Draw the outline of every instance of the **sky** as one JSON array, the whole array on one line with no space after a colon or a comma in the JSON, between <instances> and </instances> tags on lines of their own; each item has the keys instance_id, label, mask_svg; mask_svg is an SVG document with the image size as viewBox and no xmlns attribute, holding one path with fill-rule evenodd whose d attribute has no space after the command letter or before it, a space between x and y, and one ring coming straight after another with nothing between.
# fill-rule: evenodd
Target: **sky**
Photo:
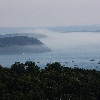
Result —
<instances>
[{"instance_id":1,"label":"sky","mask_svg":"<svg viewBox=\"0 0 100 100\"><path fill-rule=\"evenodd\" d=\"M100 0L0 0L0 27L39 27L64 26L82 25L100 24Z\"/></svg>"}]
</instances>

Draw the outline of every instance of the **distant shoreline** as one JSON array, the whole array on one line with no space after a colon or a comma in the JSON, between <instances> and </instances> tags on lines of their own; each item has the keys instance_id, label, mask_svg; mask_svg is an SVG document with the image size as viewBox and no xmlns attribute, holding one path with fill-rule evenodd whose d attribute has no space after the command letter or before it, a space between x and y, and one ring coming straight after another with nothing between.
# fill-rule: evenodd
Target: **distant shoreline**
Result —
<instances>
[{"instance_id":1,"label":"distant shoreline","mask_svg":"<svg viewBox=\"0 0 100 100\"><path fill-rule=\"evenodd\" d=\"M67 31L63 32L59 32L62 33L66 33L69 32L67 33L72 32L84 32L82 33L89 32L100 32L100 31Z\"/></svg>"}]
</instances>

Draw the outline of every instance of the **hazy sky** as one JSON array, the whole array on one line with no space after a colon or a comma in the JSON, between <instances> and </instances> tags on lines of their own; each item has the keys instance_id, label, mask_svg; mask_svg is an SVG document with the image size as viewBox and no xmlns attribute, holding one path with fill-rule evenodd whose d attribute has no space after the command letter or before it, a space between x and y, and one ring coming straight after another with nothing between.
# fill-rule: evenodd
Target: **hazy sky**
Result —
<instances>
[{"instance_id":1,"label":"hazy sky","mask_svg":"<svg viewBox=\"0 0 100 100\"><path fill-rule=\"evenodd\" d=\"M96 24L100 24L100 0L0 0L0 27L17 27L22 26L22 27L26 26L33 27L39 27L56 26L60 26L64 25L68 26L73 25L85 25Z\"/></svg>"}]
</instances>

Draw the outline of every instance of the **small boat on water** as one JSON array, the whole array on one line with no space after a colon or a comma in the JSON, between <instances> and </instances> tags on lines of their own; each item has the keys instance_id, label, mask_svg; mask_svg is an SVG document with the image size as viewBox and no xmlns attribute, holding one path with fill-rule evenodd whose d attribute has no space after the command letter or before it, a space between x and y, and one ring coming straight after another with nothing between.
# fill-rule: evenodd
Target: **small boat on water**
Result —
<instances>
[{"instance_id":1,"label":"small boat on water","mask_svg":"<svg viewBox=\"0 0 100 100\"><path fill-rule=\"evenodd\" d=\"M73 66L77 66L79 65L75 65Z\"/></svg>"},{"instance_id":2,"label":"small boat on water","mask_svg":"<svg viewBox=\"0 0 100 100\"><path fill-rule=\"evenodd\" d=\"M41 63L39 61L36 63Z\"/></svg>"},{"instance_id":3,"label":"small boat on water","mask_svg":"<svg viewBox=\"0 0 100 100\"><path fill-rule=\"evenodd\" d=\"M93 59L89 60L92 61L96 61Z\"/></svg>"}]
</instances>

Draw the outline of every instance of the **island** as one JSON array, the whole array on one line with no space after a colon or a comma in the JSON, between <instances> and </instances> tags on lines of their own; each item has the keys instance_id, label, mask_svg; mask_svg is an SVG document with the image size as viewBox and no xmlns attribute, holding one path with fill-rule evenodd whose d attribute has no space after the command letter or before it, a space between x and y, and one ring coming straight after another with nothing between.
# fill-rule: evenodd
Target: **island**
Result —
<instances>
[{"instance_id":1,"label":"island","mask_svg":"<svg viewBox=\"0 0 100 100\"><path fill-rule=\"evenodd\" d=\"M45 52L51 52L51 49L49 48L43 43L36 38L25 36L13 36L9 37L4 37L0 38L0 54L18 54L33 53L39 53L42 52L40 53Z\"/></svg>"}]
</instances>

